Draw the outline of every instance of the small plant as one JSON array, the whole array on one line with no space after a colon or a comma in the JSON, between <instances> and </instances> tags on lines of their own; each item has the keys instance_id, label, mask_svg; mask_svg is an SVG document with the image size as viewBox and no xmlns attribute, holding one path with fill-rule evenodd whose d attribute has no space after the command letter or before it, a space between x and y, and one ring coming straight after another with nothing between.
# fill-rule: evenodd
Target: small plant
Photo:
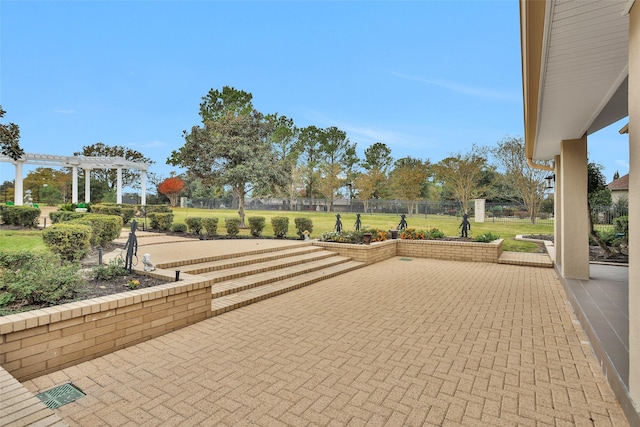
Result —
<instances>
[{"instance_id":1,"label":"small plant","mask_svg":"<svg viewBox=\"0 0 640 427\"><path fill-rule=\"evenodd\" d=\"M173 232L178 233L185 233L187 230L187 225L182 223L174 223L176 224L172 224L171 229Z\"/></svg>"},{"instance_id":2,"label":"small plant","mask_svg":"<svg viewBox=\"0 0 640 427\"><path fill-rule=\"evenodd\" d=\"M485 243L489 243L494 241L500 238L501 237L490 232L488 232L474 238L473 241L478 242Z\"/></svg>"},{"instance_id":3,"label":"small plant","mask_svg":"<svg viewBox=\"0 0 640 427\"><path fill-rule=\"evenodd\" d=\"M227 232L227 236L228 235L232 237L235 237L239 234L240 230L240 219L238 218L226 218L225 220L225 224Z\"/></svg>"},{"instance_id":4,"label":"small plant","mask_svg":"<svg viewBox=\"0 0 640 427\"><path fill-rule=\"evenodd\" d=\"M274 232L274 236L281 239L285 238L288 231L289 217L273 217L271 221L273 230Z\"/></svg>"},{"instance_id":5,"label":"small plant","mask_svg":"<svg viewBox=\"0 0 640 427\"><path fill-rule=\"evenodd\" d=\"M297 234L301 239L305 239L305 235L304 232L307 231L309 235L313 230L313 223L312 219L304 217L299 217L294 219L295 228L297 229Z\"/></svg>"},{"instance_id":6,"label":"small plant","mask_svg":"<svg viewBox=\"0 0 640 427\"><path fill-rule=\"evenodd\" d=\"M265 222L265 217L249 217L248 220L250 228L250 232L252 236L256 237L260 237L265 226L266 220Z\"/></svg>"},{"instance_id":7,"label":"small plant","mask_svg":"<svg viewBox=\"0 0 640 427\"><path fill-rule=\"evenodd\" d=\"M125 276L129 273L125 266L124 261L120 258L114 258L107 264L100 265L93 268L93 278L100 280L107 280L114 277L121 276Z\"/></svg>"},{"instance_id":8,"label":"small plant","mask_svg":"<svg viewBox=\"0 0 640 427\"><path fill-rule=\"evenodd\" d=\"M202 223L203 226L206 232L206 236L209 237L214 237L218 234L217 233L218 218L203 218Z\"/></svg>"},{"instance_id":9,"label":"small plant","mask_svg":"<svg viewBox=\"0 0 640 427\"><path fill-rule=\"evenodd\" d=\"M127 286L129 289L133 290L137 289L140 285L140 284L139 280L135 279L133 279L128 281Z\"/></svg>"},{"instance_id":10,"label":"small plant","mask_svg":"<svg viewBox=\"0 0 640 427\"><path fill-rule=\"evenodd\" d=\"M202 218L198 217L189 217L185 219L185 222L189 232L195 234L200 234L201 231L203 226L202 223Z\"/></svg>"}]
</instances>

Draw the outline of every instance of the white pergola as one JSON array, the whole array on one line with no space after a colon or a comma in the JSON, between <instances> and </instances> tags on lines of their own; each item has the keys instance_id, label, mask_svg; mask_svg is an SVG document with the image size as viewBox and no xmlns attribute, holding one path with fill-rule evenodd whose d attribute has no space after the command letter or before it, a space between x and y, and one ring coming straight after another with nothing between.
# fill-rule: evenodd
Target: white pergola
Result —
<instances>
[{"instance_id":1,"label":"white pergola","mask_svg":"<svg viewBox=\"0 0 640 427\"><path fill-rule=\"evenodd\" d=\"M78 203L78 168L82 168L85 173L85 200L87 203L90 199L90 171L94 169L117 169L117 203L122 203L122 169L134 169L140 171L141 175L141 204L146 206L146 173L150 165L146 163L139 163L127 160L121 157L66 156L42 154L25 153L20 159L16 161L5 155L0 155L0 162L4 162L13 163L15 167L15 180L14 203L17 207L24 205L23 192L23 166L27 164L42 165L50 167L67 167L72 169L72 203Z\"/></svg>"}]
</instances>

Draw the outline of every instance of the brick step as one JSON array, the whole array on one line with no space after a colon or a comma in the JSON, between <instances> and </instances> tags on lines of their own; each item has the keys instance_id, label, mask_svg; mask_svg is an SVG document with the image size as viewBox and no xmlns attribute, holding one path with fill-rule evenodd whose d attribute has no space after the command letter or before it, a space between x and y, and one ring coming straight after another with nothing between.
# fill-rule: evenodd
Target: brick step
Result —
<instances>
[{"instance_id":1,"label":"brick step","mask_svg":"<svg viewBox=\"0 0 640 427\"><path fill-rule=\"evenodd\" d=\"M302 255L322 251L322 247L312 246L306 246L304 247L281 249L259 254L240 255L236 257L203 262L194 263L180 268L186 273L193 274L200 274L253 264L271 261L296 255Z\"/></svg>"},{"instance_id":2,"label":"brick step","mask_svg":"<svg viewBox=\"0 0 640 427\"><path fill-rule=\"evenodd\" d=\"M276 270L314 261L337 256L335 252L325 250L321 250L310 253L299 255L294 255L283 258L234 267L200 274L200 275L209 279L213 279L215 283L239 278L251 275L263 273L270 271Z\"/></svg>"},{"instance_id":3,"label":"brick step","mask_svg":"<svg viewBox=\"0 0 640 427\"><path fill-rule=\"evenodd\" d=\"M553 268L554 264L548 254L536 253L505 252L503 252L498 259L499 264L517 265L526 266L548 268Z\"/></svg>"},{"instance_id":4,"label":"brick step","mask_svg":"<svg viewBox=\"0 0 640 427\"><path fill-rule=\"evenodd\" d=\"M316 282L330 278L364 266L364 263L355 261L348 261L343 263L304 274L291 278L271 283L221 297L213 299L212 304L212 315L215 316L259 301L312 284Z\"/></svg>"},{"instance_id":5,"label":"brick step","mask_svg":"<svg viewBox=\"0 0 640 427\"><path fill-rule=\"evenodd\" d=\"M291 266L229 280L216 283L212 286L212 293L214 299L253 288L288 279L316 271L329 268L349 262L351 258L336 255L330 257L297 264Z\"/></svg>"}]
</instances>

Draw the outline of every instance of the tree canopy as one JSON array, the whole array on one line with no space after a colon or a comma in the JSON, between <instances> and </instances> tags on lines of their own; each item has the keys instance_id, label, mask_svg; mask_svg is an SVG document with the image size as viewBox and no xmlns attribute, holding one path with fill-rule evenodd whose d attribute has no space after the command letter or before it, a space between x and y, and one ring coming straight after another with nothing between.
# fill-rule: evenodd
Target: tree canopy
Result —
<instances>
[{"instance_id":1,"label":"tree canopy","mask_svg":"<svg viewBox=\"0 0 640 427\"><path fill-rule=\"evenodd\" d=\"M20 135L19 126L13 123L7 124L0 124L0 152L14 160L20 159L24 154L24 150L20 147L19 142ZM0 119L7 113L0 104Z\"/></svg>"},{"instance_id":2,"label":"tree canopy","mask_svg":"<svg viewBox=\"0 0 640 427\"><path fill-rule=\"evenodd\" d=\"M82 147L81 152L75 152L74 155L108 157L121 157L129 161L143 163L154 164L152 160L136 150L121 146L110 146L101 142L91 145ZM97 180L104 182L110 191L117 188L117 169L96 169L91 171L91 176ZM122 168L122 187L133 186L137 186L140 178L140 174L137 170Z\"/></svg>"},{"instance_id":3,"label":"tree canopy","mask_svg":"<svg viewBox=\"0 0 640 427\"><path fill-rule=\"evenodd\" d=\"M203 99L200 111L204 126L193 126L190 132L184 132L185 144L167 159L167 163L186 168L189 175L199 178L206 185L215 185L230 186L238 200L238 213L244 227L244 201L246 193L250 191L265 191L277 185L284 186L287 176L286 164L280 162L274 150L271 138L274 130L274 124L261 113L251 107L251 95L225 86L222 91L210 91Z\"/></svg>"},{"instance_id":4,"label":"tree canopy","mask_svg":"<svg viewBox=\"0 0 640 427\"><path fill-rule=\"evenodd\" d=\"M513 188L513 193L519 200L523 202L528 211L531 223L534 224L545 196L545 178L553 172L534 168L528 165L526 158L523 138L518 138L506 136L491 150L499 165L503 170L502 181L505 186ZM551 166L551 161L541 163L546 165Z\"/></svg>"}]
</instances>

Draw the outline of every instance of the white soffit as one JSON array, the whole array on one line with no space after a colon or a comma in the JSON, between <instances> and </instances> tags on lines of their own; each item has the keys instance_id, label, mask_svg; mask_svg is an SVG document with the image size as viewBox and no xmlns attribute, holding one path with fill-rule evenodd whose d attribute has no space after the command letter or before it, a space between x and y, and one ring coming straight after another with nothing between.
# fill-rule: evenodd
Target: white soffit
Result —
<instances>
[{"instance_id":1,"label":"white soffit","mask_svg":"<svg viewBox=\"0 0 640 427\"><path fill-rule=\"evenodd\" d=\"M558 154L561 140L579 139L586 133L591 133L627 116L627 104L626 89L628 69L628 0L549 0L547 4L547 11L542 63L537 132L534 154L535 159L549 159Z\"/></svg>"}]
</instances>

